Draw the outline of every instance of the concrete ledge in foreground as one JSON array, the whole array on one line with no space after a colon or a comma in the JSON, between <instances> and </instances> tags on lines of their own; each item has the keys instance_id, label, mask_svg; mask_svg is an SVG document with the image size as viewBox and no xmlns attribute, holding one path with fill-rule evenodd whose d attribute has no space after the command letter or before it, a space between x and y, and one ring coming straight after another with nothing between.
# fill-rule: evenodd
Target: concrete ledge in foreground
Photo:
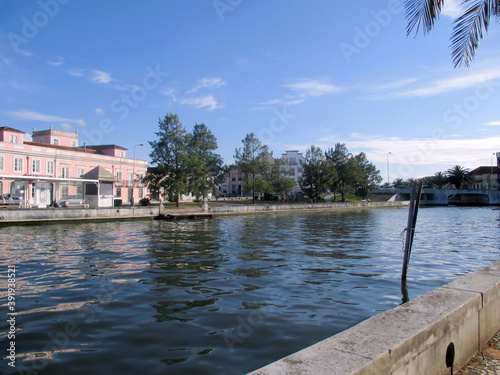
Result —
<instances>
[{"instance_id":1,"label":"concrete ledge in foreground","mask_svg":"<svg viewBox=\"0 0 500 375\"><path fill-rule=\"evenodd\" d=\"M451 353L450 347L454 346L453 368L457 370L468 362L497 332L500 328L500 260L491 265L463 277L403 305L368 319L349 329L251 373L253 375L312 374L344 375L348 374L365 375L412 374L440 375L451 374L446 364L446 355Z\"/></svg>"}]
</instances>

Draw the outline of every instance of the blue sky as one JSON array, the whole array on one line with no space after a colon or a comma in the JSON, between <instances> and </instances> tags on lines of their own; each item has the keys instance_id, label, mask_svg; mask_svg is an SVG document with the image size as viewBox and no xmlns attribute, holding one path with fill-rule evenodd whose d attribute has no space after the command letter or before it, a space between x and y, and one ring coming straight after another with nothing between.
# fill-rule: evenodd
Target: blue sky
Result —
<instances>
[{"instance_id":1,"label":"blue sky","mask_svg":"<svg viewBox=\"0 0 500 375\"><path fill-rule=\"evenodd\" d=\"M29 132L34 128L79 131L81 144L117 144L127 148L131 157L136 144L144 143L145 147L136 147L136 158L149 159L148 141L155 139L159 119L169 112L177 113L188 131L196 123L205 123L218 139L219 151L227 164L232 162L235 149L247 133L252 132L277 155L292 149L305 150L313 144L325 150L342 141L352 153L364 151L387 180L387 158L390 164L390 179L426 176L459 164L470 168L491 163L493 152L500 151L500 73L499 26L493 23L470 68L454 69L449 48L453 20L459 9L457 1L447 0L445 9L432 34L407 37L402 0L345 1L183 0L158 1L0 0L0 124Z\"/></svg>"}]
</instances>

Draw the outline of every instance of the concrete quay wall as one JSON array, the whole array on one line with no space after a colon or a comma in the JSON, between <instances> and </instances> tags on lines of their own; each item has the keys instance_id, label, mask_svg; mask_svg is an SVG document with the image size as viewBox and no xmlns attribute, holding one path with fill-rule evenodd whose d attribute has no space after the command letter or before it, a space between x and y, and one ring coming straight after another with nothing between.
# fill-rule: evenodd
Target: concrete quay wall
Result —
<instances>
[{"instance_id":1,"label":"concrete quay wall","mask_svg":"<svg viewBox=\"0 0 500 375\"><path fill-rule=\"evenodd\" d=\"M453 369L457 370L466 364L477 352L481 350L500 328L500 260L491 265L462 277L442 287L398 307L368 319L349 329L251 373L253 375L312 374L317 375L344 375L348 374L365 375L381 374L434 375L450 374L446 359L448 354L448 365L453 361Z\"/></svg>"},{"instance_id":2,"label":"concrete quay wall","mask_svg":"<svg viewBox=\"0 0 500 375\"><path fill-rule=\"evenodd\" d=\"M312 210L325 210L350 208L377 207L403 207L408 206L408 201L398 201L396 202L393 201L389 202L371 202L349 203L322 203L300 204L292 204L250 205L230 204L226 204L219 206L209 206L208 212L216 214L231 213L247 213L270 212L289 211Z\"/></svg>"},{"instance_id":3,"label":"concrete quay wall","mask_svg":"<svg viewBox=\"0 0 500 375\"><path fill-rule=\"evenodd\" d=\"M35 209L31 208L27 209L4 209L0 210L0 225L14 223L29 223L74 220L118 219L153 217L158 215L158 207L152 206L138 206L134 207L121 207L99 208L53 208Z\"/></svg>"}]
</instances>

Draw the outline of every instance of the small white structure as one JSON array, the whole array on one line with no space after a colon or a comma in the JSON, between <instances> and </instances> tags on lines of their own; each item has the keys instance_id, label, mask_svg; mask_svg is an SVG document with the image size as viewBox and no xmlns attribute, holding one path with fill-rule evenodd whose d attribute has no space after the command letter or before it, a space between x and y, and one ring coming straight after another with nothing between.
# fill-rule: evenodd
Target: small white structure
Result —
<instances>
[{"instance_id":1,"label":"small white structure","mask_svg":"<svg viewBox=\"0 0 500 375\"><path fill-rule=\"evenodd\" d=\"M112 207L114 203L114 184L116 179L112 174L102 167L98 166L82 176L81 179L98 180L98 183L85 183L84 195L85 203L89 205L89 207Z\"/></svg>"}]
</instances>

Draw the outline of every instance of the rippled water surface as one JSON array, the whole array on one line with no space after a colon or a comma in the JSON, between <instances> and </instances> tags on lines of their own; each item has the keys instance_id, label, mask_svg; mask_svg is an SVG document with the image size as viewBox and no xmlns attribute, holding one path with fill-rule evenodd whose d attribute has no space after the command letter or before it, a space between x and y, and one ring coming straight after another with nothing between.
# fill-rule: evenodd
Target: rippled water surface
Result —
<instances>
[{"instance_id":1,"label":"rippled water surface","mask_svg":"<svg viewBox=\"0 0 500 375\"><path fill-rule=\"evenodd\" d=\"M356 211L289 213L218 217L206 220L173 222L141 221L66 224L0 228L1 342L2 358L7 351L7 270L9 265L17 266L16 307L16 369L9 368L5 357L0 363L0 373L65 374L244 374L345 329L369 317L399 305L402 300L400 277L403 253L401 231L406 227L407 209L373 209ZM420 209L408 278L409 298L413 299L462 275L499 259L499 212L488 208L444 208Z\"/></svg>"}]
</instances>

